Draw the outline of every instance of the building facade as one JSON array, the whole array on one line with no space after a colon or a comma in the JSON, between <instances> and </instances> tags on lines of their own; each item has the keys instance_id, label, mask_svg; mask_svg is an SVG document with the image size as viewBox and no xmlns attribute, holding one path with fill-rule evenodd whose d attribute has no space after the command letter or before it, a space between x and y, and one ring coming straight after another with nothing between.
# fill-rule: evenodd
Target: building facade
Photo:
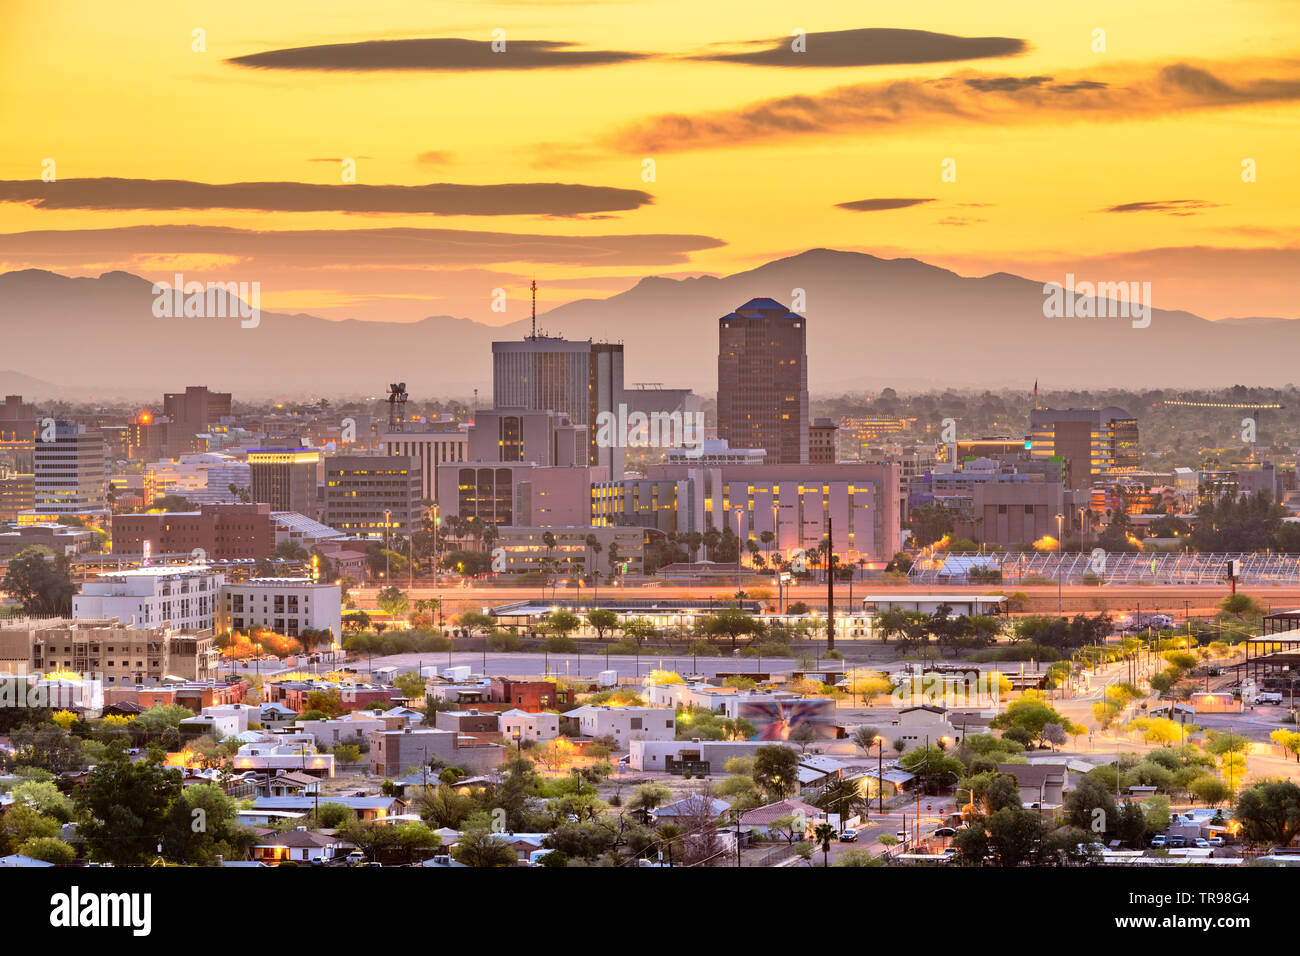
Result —
<instances>
[{"instance_id":1,"label":"building facade","mask_svg":"<svg viewBox=\"0 0 1300 956\"><path fill-rule=\"evenodd\" d=\"M338 584L316 582L305 578L255 578L243 583L225 585L221 590L217 626L219 631L236 631L244 633L256 630L265 630L295 638L308 629L316 631L328 630L332 636L332 643L337 644L341 637L341 588Z\"/></svg>"},{"instance_id":2,"label":"building facade","mask_svg":"<svg viewBox=\"0 0 1300 956\"><path fill-rule=\"evenodd\" d=\"M809 414L806 319L769 298L755 298L719 320L718 395L718 437L727 440L733 448L765 448L767 464L807 464L809 460L808 438Z\"/></svg>"},{"instance_id":3,"label":"building facade","mask_svg":"<svg viewBox=\"0 0 1300 956\"><path fill-rule=\"evenodd\" d=\"M224 576L203 565L176 565L149 567L104 573L84 583L79 594L72 596L73 618L98 620L116 618L124 624L145 627L167 624L184 630L211 630L215 626L217 603Z\"/></svg>"},{"instance_id":4,"label":"building facade","mask_svg":"<svg viewBox=\"0 0 1300 956\"><path fill-rule=\"evenodd\" d=\"M317 477L322 458L316 450L300 449L263 449L250 451L248 457L252 501L269 504L272 511L289 511L315 518L317 514L316 497Z\"/></svg>"},{"instance_id":5,"label":"building facade","mask_svg":"<svg viewBox=\"0 0 1300 956\"><path fill-rule=\"evenodd\" d=\"M1129 473L1137 470L1140 462L1137 423L1135 418L1122 408L1112 406L1099 409L1032 409L1031 414L1031 453L1034 459L1059 458L1064 468L1066 485L1071 489L1088 488L1095 477Z\"/></svg>"},{"instance_id":6,"label":"building facade","mask_svg":"<svg viewBox=\"0 0 1300 956\"><path fill-rule=\"evenodd\" d=\"M275 549L275 532L269 504L241 504L203 505L198 512L176 512L147 514L118 514L113 516L112 526L114 553L120 555L142 555L147 548L152 555L174 554L191 554L196 549L201 550L208 560L271 558Z\"/></svg>"},{"instance_id":7,"label":"building facade","mask_svg":"<svg viewBox=\"0 0 1300 956\"><path fill-rule=\"evenodd\" d=\"M438 484L439 469L445 464L464 461L467 457L468 435L452 425L439 431L416 427L416 423L403 423L401 431L386 431L382 437L383 449L387 455L413 457L419 459L421 472L421 498L440 504Z\"/></svg>"},{"instance_id":8,"label":"building facade","mask_svg":"<svg viewBox=\"0 0 1300 956\"><path fill-rule=\"evenodd\" d=\"M564 414L572 424L586 426L590 466L606 466L612 475L621 476L625 451L619 446L600 447L596 441L598 420L602 413L617 416L619 404L624 402L623 346L619 344L571 341L558 337L534 335L519 341L493 342L493 404L495 408L548 410Z\"/></svg>"},{"instance_id":9,"label":"building facade","mask_svg":"<svg viewBox=\"0 0 1300 956\"><path fill-rule=\"evenodd\" d=\"M408 536L421 529L423 513L423 478L420 457L391 455L387 456L339 456L325 459L324 523L348 536L384 539L388 535Z\"/></svg>"},{"instance_id":10,"label":"building facade","mask_svg":"<svg viewBox=\"0 0 1300 956\"><path fill-rule=\"evenodd\" d=\"M107 448L100 432L74 422L58 421L40 430L34 446L34 511L43 514L74 513L104 509L110 469Z\"/></svg>"}]
</instances>

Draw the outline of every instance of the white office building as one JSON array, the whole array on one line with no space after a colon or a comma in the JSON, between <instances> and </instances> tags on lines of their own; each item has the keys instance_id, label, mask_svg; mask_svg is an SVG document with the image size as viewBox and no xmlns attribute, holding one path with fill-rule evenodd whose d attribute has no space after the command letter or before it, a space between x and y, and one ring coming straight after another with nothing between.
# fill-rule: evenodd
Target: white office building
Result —
<instances>
[{"instance_id":1,"label":"white office building","mask_svg":"<svg viewBox=\"0 0 1300 956\"><path fill-rule=\"evenodd\" d=\"M262 629L290 637L296 637L308 629L330 631L335 645L341 640L341 588L338 584L316 582L308 578L255 578L246 582L226 585L222 590L218 616L218 631L247 632Z\"/></svg>"},{"instance_id":2,"label":"white office building","mask_svg":"<svg viewBox=\"0 0 1300 956\"><path fill-rule=\"evenodd\" d=\"M224 578L206 565L171 565L149 567L105 573L83 584L80 593L73 596L72 609L74 619L116 619L124 625L151 627L167 624L176 629L206 630L214 627L219 594Z\"/></svg>"}]
</instances>

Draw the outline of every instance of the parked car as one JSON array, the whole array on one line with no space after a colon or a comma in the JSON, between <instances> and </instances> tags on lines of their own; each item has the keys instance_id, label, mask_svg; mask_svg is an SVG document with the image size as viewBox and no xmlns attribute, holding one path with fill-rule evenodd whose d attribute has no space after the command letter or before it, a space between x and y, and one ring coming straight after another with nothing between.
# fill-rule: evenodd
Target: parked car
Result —
<instances>
[{"instance_id":1,"label":"parked car","mask_svg":"<svg viewBox=\"0 0 1300 956\"><path fill-rule=\"evenodd\" d=\"M850 829L845 829L839 833L839 842L856 842L857 838L857 831Z\"/></svg>"},{"instance_id":2,"label":"parked car","mask_svg":"<svg viewBox=\"0 0 1300 956\"><path fill-rule=\"evenodd\" d=\"M1210 848L1210 843L1206 838L1194 838L1193 846L1197 848Z\"/></svg>"},{"instance_id":3,"label":"parked car","mask_svg":"<svg viewBox=\"0 0 1300 956\"><path fill-rule=\"evenodd\" d=\"M1168 842L1167 837L1163 834L1158 834L1153 836L1149 844L1150 847L1155 848L1161 848L1166 846Z\"/></svg>"},{"instance_id":4,"label":"parked car","mask_svg":"<svg viewBox=\"0 0 1300 956\"><path fill-rule=\"evenodd\" d=\"M357 865L365 862L366 858L365 854L359 850L354 850L347 855L346 862L351 865Z\"/></svg>"},{"instance_id":5,"label":"parked car","mask_svg":"<svg viewBox=\"0 0 1300 956\"><path fill-rule=\"evenodd\" d=\"M1168 838L1168 844L1169 848L1186 848L1186 838L1182 836L1172 836Z\"/></svg>"},{"instance_id":6,"label":"parked car","mask_svg":"<svg viewBox=\"0 0 1300 956\"><path fill-rule=\"evenodd\" d=\"M1225 839L1221 836L1212 836L1207 841L1210 847L1221 847L1225 846Z\"/></svg>"}]
</instances>

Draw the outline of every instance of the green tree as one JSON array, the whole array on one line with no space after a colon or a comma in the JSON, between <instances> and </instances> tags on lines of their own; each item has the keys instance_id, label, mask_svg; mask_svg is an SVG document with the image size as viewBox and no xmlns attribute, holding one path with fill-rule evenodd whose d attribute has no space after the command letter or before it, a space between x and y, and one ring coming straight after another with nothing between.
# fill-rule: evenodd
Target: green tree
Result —
<instances>
[{"instance_id":1,"label":"green tree","mask_svg":"<svg viewBox=\"0 0 1300 956\"><path fill-rule=\"evenodd\" d=\"M254 838L253 832L238 825L238 804L216 784L199 784L185 788L181 797L172 803L163 839L164 853L167 859L189 864L212 865L220 855L223 859L241 859Z\"/></svg>"},{"instance_id":2,"label":"green tree","mask_svg":"<svg viewBox=\"0 0 1300 956\"><path fill-rule=\"evenodd\" d=\"M394 680L394 684L403 694L407 698L413 700L425 695L426 679L416 671L411 670L398 675Z\"/></svg>"},{"instance_id":3,"label":"green tree","mask_svg":"<svg viewBox=\"0 0 1300 956\"><path fill-rule=\"evenodd\" d=\"M1281 846L1287 846L1300 832L1300 786L1288 780L1263 782L1241 792L1237 801L1235 816L1242 826L1242 834L1245 839L1253 843Z\"/></svg>"},{"instance_id":4,"label":"green tree","mask_svg":"<svg viewBox=\"0 0 1300 956\"><path fill-rule=\"evenodd\" d=\"M542 626L553 634L561 638L566 637L581 625L581 620L577 615L565 610L556 610L547 615Z\"/></svg>"},{"instance_id":5,"label":"green tree","mask_svg":"<svg viewBox=\"0 0 1300 956\"><path fill-rule=\"evenodd\" d=\"M989 817L987 823L990 847L995 855L1000 866L1013 867L1034 861L1042 831L1041 820L1036 813L1018 808L1004 807Z\"/></svg>"},{"instance_id":6,"label":"green tree","mask_svg":"<svg viewBox=\"0 0 1300 956\"><path fill-rule=\"evenodd\" d=\"M376 599L377 606L384 611L392 618L403 618L407 613L409 606L409 600L404 591L393 585L389 585L378 592Z\"/></svg>"},{"instance_id":7,"label":"green tree","mask_svg":"<svg viewBox=\"0 0 1300 956\"><path fill-rule=\"evenodd\" d=\"M76 793L74 799L83 821L79 827L79 835L84 837L92 860L123 865L140 865L152 860L168 823L172 803L180 798L182 787L180 770L166 768L152 759L133 764L120 747L111 751L107 760L96 766Z\"/></svg>"},{"instance_id":8,"label":"green tree","mask_svg":"<svg viewBox=\"0 0 1300 956\"><path fill-rule=\"evenodd\" d=\"M770 744L758 747L754 754L753 779L770 801L774 802L784 799L796 792L798 785L797 771L798 763L798 756L792 748L777 744Z\"/></svg>"},{"instance_id":9,"label":"green tree","mask_svg":"<svg viewBox=\"0 0 1300 956\"><path fill-rule=\"evenodd\" d=\"M71 601L76 589L69 576L68 563L66 556L53 557L45 548L27 548L11 560L0 588L21 603L24 613L31 615L70 615Z\"/></svg>"},{"instance_id":10,"label":"green tree","mask_svg":"<svg viewBox=\"0 0 1300 956\"><path fill-rule=\"evenodd\" d=\"M594 609L586 614L587 623L596 631L598 639L603 640L607 632L611 632L618 627L619 621L618 615L613 611L606 609Z\"/></svg>"},{"instance_id":11,"label":"green tree","mask_svg":"<svg viewBox=\"0 0 1300 956\"><path fill-rule=\"evenodd\" d=\"M830 846L836 835L835 828L826 822L818 825L814 828L813 835L814 840L819 844L824 856L824 866L829 866L829 852Z\"/></svg>"},{"instance_id":12,"label":"green tree","mask_svg":"<svg viewBox=\"0 0 1300 956\"><path fill-rule=\"evenodd\" d=\"M18 848L18 852L25 856L53 864L67 864L72 862L77 856L72 846L62 840L55 837L41 837L26 841Z\"/></svg>"},{"instance_id":13,"label":"green tree","mask_svg":"<svg viewBox=\"0 0 1300 956\"><path fill-rule=\"evenodd\" d=\"M518 861L517 854L499 837L486 828L477 828L464 831L451 850L451 856L458 862L470 867L499 867L516 865Z\"/></svg>"}]
</instances>

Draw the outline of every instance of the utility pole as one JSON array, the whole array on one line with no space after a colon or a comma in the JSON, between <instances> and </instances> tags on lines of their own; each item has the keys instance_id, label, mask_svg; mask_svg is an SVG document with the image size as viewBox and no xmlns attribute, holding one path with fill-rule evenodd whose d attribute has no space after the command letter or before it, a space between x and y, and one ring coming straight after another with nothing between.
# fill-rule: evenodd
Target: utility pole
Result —
<instances>
[{"instance_id":1,"label":"utility pole","mask_svg":"<svg viewBox=\"0 0 1300 956\"><path fill-rule=\"evenodd\" d=\"M827 540L827 548L826 557L828 592L827 629L827 652L834 650L835 633L834 576L833 527L832 520L828 515L826 524Z\"/></svg>"}]
</instances>

